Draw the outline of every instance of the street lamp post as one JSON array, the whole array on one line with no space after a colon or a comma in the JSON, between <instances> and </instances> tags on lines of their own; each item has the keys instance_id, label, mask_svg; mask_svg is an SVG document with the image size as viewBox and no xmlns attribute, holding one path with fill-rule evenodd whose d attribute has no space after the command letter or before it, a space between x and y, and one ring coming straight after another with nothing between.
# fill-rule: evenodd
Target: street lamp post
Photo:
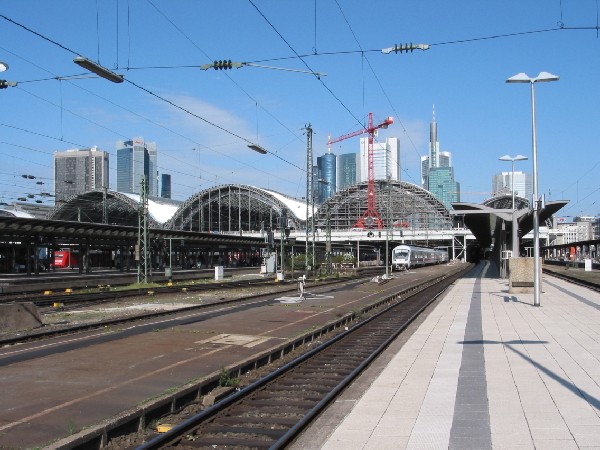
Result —
<instances>
[{"instance_id":1,"label":"street lamp post","mask_svg":"<svg viewBox=\"0 0 600 450\"><path fill-rule=\"evenodd\" d=\"M387 215L386 238L385 250L386 254L385 257L386 271L385 275L388 280L390 276L389 244L390 238L390 229L393 225L392 220L393 211L392 213L391 194L391 177L389 174L387 177L388 198L387 201Z\"/></svg>"},{"instance_id":2,"label":"street lamp post","mask_svg":"<svg viewBox=\"0 0 600 450\"><path fill-rule=\"evenodd\" d=\"M13 82L1 79L0 80L0 89L4 89L10 86L11 87L15 87L17 84L17 82ZM7 71L9 68L8 64L2 61L0 61L0 73L3 72Z\"/></svg>"},{"instance_id":3,"label":"street lamp post","mask_svg":"<svg viewBox=\"0 0 600 450\"><path fill-rule=\"evenodd\" d=\"M538 76L533 78L523 73L519 73L507 79L506 83L529 83L531 92L532 116L532 153L533 175L533 217L534 245L534 306L540 306L540 292L539 255L540 251L539 246L539 210L537 162L537 145L536 128L535 97L534 84L537 82L545 82L558 81L560 77L547 72L540 72Z\"/></svg>"},{"instance_id":4,"label":"street lamp post","mask_svg":"<svg viewBox=\"0 0 600 450\"><path fill-rule=\"evenodd\" d=\"M504 161L511 161L511 180L512 202L512 247L513 257L518 256L519 245L518 238L518 229L517 224L515 218L515 200L514 177L515 174L514 169L514 165L515 161L520 161L527 160L527 157L519 154L518 156L512 157L508 155L505 155L499 158L499 160Z\"/></svg>"}]
</instances>

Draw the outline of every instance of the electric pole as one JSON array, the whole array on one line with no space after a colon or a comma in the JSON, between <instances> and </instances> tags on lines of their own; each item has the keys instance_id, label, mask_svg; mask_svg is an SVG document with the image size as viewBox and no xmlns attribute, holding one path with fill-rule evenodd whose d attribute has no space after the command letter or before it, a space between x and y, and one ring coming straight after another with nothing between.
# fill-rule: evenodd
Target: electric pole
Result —
<instances>
[{"instance_id":1,"label":"electric pole","mask_svg":"<svg viewBox=\"0 0 600 450\"><path fill-rule=\"evenodd\" d=\"M148 284L150 276L150 261L149 248L150 244L148 222L148 190L146 177L142 176L141 186L140 201L138 209L138 219L139 223L138 230L138 255L139 259L138 264L138 275L137 279L138 283Z\"/></svg>"},{"instance_id":2,"label":"electric pole","mask_svg":"<svg viewBox=\"0 0 600 450\"><path fill-rule=\"evenodd\" d=\"M311 227L313 235L312 244L312 260L311 267L314 266L314 241L315 237L314 222L314 202L313 195L314 191L313 168L313 156L312 139L313 131L310 123L305 126L307 138L307 164L306 168L307 174L306 201L306 219L305 254L305 272L308 272L309 260L308 256L309 252L309 208L312 207L311 222Z\"/></svg>"}]
</instances>

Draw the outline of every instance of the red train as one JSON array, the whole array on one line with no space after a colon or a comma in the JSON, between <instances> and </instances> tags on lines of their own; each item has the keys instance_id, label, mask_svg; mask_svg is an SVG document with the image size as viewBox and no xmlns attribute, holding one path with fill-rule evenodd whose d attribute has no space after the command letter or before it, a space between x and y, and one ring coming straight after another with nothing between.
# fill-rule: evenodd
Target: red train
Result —
<instances>
[{"instance_id":1,"label":"red train","mask_svg":"<svg viewBox=\"0 0 600 450\"><path fill-rule=\"evenodd\" d=\"M77 257L72 251L68 250L63 250L59 251L54 251L54 268L70 268L78 266L78 262Z\"/></svg>"}]
</instances>

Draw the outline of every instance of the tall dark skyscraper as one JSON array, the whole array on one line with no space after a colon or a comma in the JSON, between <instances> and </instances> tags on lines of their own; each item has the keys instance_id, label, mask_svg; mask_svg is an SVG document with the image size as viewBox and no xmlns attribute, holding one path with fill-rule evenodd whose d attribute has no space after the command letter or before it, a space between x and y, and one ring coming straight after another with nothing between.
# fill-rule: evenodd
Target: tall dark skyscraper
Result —
<instances>
[{"instance_id":1,"label":"tall dark skyscraper","mask_svg":"<svg viewBox=\"0 0 600 450\"><path fill-rule=\"evenodd\" d=\"M163 174L165 173L161 174L161 192L160 197L170 199L171 197L171 175L169 174Z\"/></svg>"},{"instance_id":2,"label":"tall dark skyscraper","mask_svg":"<svg viewBox=\"0 0 600 450\"><path fill-rule=\"evenodd\" d=\"M336 168L336 184L337 182L336 190L341 191L357 183L357 153L348 153L348 154L337 155Z\"/></svg>"},{"instance_id":3,"label":"tall dark skyscraper","mask_svg":"<svg viewBox=\"0 0 600 450\"><path fill-rule=\"evenodd\" d=\"M70 196L95 190L108 189L109 185L109 157L108 153L97 149L97 147L69 150L62 152L55 152L54 157L55 200L58 201L64 200Z\"/></svg>"},{"instance_id":4,"label":"tall dark skyscraper","mask_svg":"<svg viewBox=\"0 0 600 450\"><path fill-rule=\"evenodd\" d=\"M148 194L153 197L158 197L157 147L155 142L146 142L141 138L135 138L128 141L118 141L116 145L117 151L117 192L140 194L142 176L146 176L148 188Z\"/></svg>"},{"instance_id":5,"label":"tall dark skyscraper","mask_svg":"<svg viewBox=\"0 0 600 450\"><path fill-rule=\"evenodd\" d=\"M318 199L320 204L330 198L336 191L336 156L329 152L324 155L317 158L318 175L317 180L322 180L316 187L318 191Z\"/></svg>"},{"instance_id":6,"label":"tall dark skyscraper","mask_svg":"<svg viewBox=\"0 0 600 450\"><path fill-rule=\"evenodd\" d=\"M429 155L421 158L421 177L422 187L430 192L449 209L452 209L451 203L460 202L460 184L454 180L454 168L452 167L451 152L441 152L438 140L438 130L435 115L435 105L433 108L433 118L430 124L430 132Z\"/></svg>"}]
</instances>

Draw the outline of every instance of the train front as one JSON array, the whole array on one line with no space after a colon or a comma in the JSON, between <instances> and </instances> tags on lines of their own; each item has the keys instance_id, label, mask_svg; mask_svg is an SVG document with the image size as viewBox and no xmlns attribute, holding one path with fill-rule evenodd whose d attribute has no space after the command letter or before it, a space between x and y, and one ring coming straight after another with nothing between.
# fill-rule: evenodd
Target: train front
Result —
<instances>
[{"instance_id":1,"label":"train front","mask_svg":"<svg viewBox=\"0 0 600 450\"><path fill-rule=\"evenodd\" d=\"M410 267L410 248L407 246L397 246L392 251L392 269L401 271L404 270L408 270Z\"/></svg>"}]
</instances>

